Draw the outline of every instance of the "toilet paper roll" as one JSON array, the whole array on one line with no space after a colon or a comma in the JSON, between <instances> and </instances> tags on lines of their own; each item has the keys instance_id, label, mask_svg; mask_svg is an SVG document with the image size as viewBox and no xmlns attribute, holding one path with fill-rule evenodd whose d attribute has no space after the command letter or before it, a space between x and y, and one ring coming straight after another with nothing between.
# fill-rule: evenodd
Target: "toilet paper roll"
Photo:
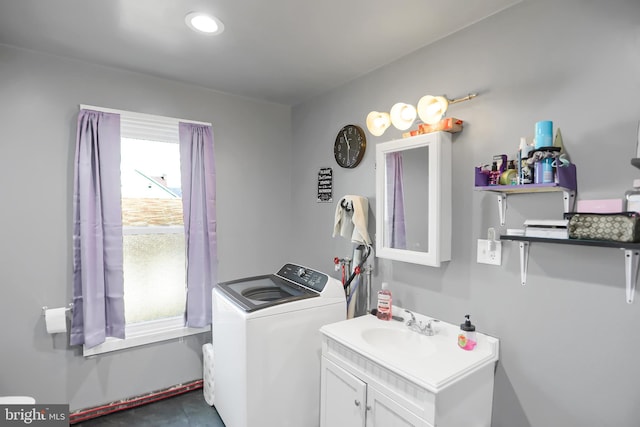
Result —
<instances>
[{"instance_id":1,"label":"toilet paper roll","mask_svg":"<svg viewBox=\"0 0 640 427\"><path fill-rule=\"evenodd\" d=\"M67 331L66 314L66 308L62 307L61 308L47 309L45 312L45 321L46 325L47 333L51 334L58 333L62 333Z\"/></svg>"}]
</instances>

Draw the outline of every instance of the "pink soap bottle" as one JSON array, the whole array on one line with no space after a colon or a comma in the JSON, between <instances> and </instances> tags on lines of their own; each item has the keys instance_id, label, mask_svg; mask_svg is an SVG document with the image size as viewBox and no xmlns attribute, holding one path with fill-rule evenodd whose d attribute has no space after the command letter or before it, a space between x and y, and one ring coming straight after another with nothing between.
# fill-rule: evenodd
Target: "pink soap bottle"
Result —
<instances>
[{"instance_id":1,"label":"pink soap bottle","mask_svg":"<svg viewBox=\"0 0 640 427\"><path fill-rule=\"evenodd\" d=\"M388 284L384 281L381 286L382 290L378 291L377 298L377 318L379 319L388 321L392 319L392 295L388 288Z\"/></svg>"},{"instance_id":2,"label":"pink soap bottle","mask_svg":"<svg viewBox=\"0 0 640 427\"><path fill-rule=\"evenodd\" d=\"M475 326L471 323L470 319L470 315L465 315L465 322L460 325L460 332L458 336L458 346L463 349L469 351L473 350L477 344L477 339L475 330Z\"/></svg>"}]
</instances>

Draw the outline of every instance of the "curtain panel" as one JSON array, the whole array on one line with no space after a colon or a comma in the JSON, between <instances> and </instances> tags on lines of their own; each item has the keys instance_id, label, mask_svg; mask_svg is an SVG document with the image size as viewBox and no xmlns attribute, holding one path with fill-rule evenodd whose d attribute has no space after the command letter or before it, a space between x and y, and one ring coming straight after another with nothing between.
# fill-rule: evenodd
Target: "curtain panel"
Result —
<instances>
[{"instance_id":1,"label":"curtain panel","mask_svg":"<svg viewBox=\"0 0 640 427\"><path fill-rule=\"evenodd\" d=\"M403 163L402 152L387 153L386 167L387 185L386 192L388 200L386 218L388 218L390 227L386 227L389 234L384 242L389 242L390 248L402 249L406 249L406 238L405 219L404 196L403 171Z\"/></svg>"},{"instance_id":2,"label":"curtain panel","mask_svg":"<svg viewBox=\"0 0 640 427\"><path fill-rule=\"evenodd\" d=\"M187 257L187 293L186 324L190 327L204 327L211 324L211 293L214 285L217 281L217 225L215 207L216 196L213 135L211 126L180 122L179 129L183 209Z\"/></svg>"},{"instance_id":3,"label":"curtain panel","mask_svg":"<svg viewBox=\"0 0 640 427\"><path fill-rule=\"evenodd\" d=\"M88 349L104 342L107 337L125 338L125 332L121 204L120 189L120 116L116 114L82 109L78 117L74 177L73 212L74 216L73 241L73 312L70 339L70 345L85 345Z\"/></svg>"}]
</instances>

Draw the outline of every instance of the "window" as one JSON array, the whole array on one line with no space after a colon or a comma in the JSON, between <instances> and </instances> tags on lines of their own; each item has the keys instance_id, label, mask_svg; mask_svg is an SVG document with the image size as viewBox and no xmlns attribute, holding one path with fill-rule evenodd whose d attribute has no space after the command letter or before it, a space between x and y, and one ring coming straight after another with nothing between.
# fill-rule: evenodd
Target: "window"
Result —
<instances>
[{"instance_id":1,"label":"window","mask_svg":"<svg viewBox=\"0 0 640 427\"><path fill-rule=\"evenodd\" d=\"M182 206L179 147L177 143L121 138L121 190L122 204L125 318L128 325L143 322L183 316L186 302L185 263L185 242Z\"/></svg>"},{"instance_id":2,"label":"window","mask_svg":"<svg viewBox=\"0 0 640 427\"><path fill-rule=\"evenodd\" d=\"M85 356L93 355L207 331L211 328L191 328L184 326L186 302L186 252L182 197L179 134L178 120L169 118L90 107L85 108L119 113L121 118L121 199L122 205L124 292L126 331L126 340L109 338L102 344L84 351Z\"/></svg>"}]
</instances>

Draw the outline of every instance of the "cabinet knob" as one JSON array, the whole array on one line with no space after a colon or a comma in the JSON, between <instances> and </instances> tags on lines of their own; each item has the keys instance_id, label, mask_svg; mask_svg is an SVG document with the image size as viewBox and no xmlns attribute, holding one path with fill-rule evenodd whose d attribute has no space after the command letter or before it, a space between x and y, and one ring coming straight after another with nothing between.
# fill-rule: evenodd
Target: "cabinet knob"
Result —
<instances>
[{"instance_id":1,"label":"cabinet knob","mask_svg":"<svg viewBox=\"0 0 640 427\"><path fill-rule=\"evenodd\" d=\"M354 402L355 406L359 407L360 406L360 402L359 400L355 400Z\"/></svg>"},{"instance_id":2,"label":"cabinet knob","mask_svg":"<svg viewBox=\"0 0 640 427\"><path fill-rule=\"evenodd\" d=\"M373 408L371 406L367 405L366 408L367 411L369 411Z\"/></svg>"}]
</instances>

